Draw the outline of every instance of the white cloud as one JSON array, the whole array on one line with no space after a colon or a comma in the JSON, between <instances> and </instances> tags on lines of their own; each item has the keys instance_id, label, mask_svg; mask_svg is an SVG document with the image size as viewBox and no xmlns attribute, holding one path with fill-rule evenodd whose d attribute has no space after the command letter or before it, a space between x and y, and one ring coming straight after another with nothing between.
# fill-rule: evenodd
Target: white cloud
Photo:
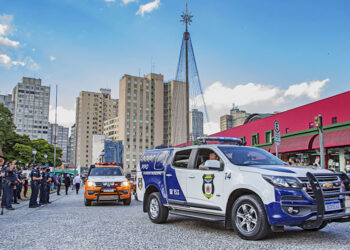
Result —
<instances>
[{"instance_id":1,"label":"white cloud","mask_svg":"<svg viewBox=\"0 0 350 250\"><path fill-rule=\"evenodd\" d=\"M34 71L38 70L39 69L39 65L31 58L30 57L26 57L23 61L15 61L11 59L8 55L4 54L0 54L0 66L3 66L8 68L9 69L13 67L20 66L24 67L25 66L30 69Z\"/></svg>"},{"instance_id":2,"label":"white cloud","mask_svg":"<svg viewBox=\"0 0 350 250\"><path fill-rule=\"evenodd\" d=\"M11 15L3 14L5 15L0 15L0 36L5 36L11 34L13 29L12 23L13 19L13 16Z\"/></svg>"},{"instance_id":3,"label":"white cloud","mask_svg":"<svg viewBox=\"0 0 350 250\"><path fill-rule=\"evenodd\" d=\"M117 0L103 0L106 2L115 2Z\"/></svg>"},{"instance_id":4,"label":"white cloud","mask_svg":"<svg viewBox=\"0 0 350 250\"><path fill-rule=\"evenodd\" d=\"M9 26L4 24L0 24L0 34L1 36L6 35L7 31L8 33L9 27Z\"/></svg>"},{"instance_id":5,"label":"white cloud","mask_svg":"<svg viewBox=\"0 0 350 250\"><path fill-rule=\"evenodd\" d=\"M144 16L144 13L149 13L158 8L160 3L160 0L155 0L152 2L150 2L146 4L142 5L140 5L139 10L135 13L138 15Z\"/></svg>"},{"instance_id":6,"label":"white cloud","mask_svg":"<svg viewBox=\"0 0 350 250\"><path fill-rule=\"evenodd\" d=\"M11 58L8 56L4 54L0 54L0 66L10 66L11 64Z\"/></svg>"},{"instance_id":7,"label":"white cloud","mask_svg":"<svg viewBox=\"0 0 350 250\"><path fill-rule=\"evenodd\" d=\"M17 48L20 43L17 41L15 41L11 40L6 37L4 37L0 36L0 49L2 48L11 47L13 48Z\"/></svg>"},{"instance_id":8,"label":"white cloud","mask_svg":"<svg viewBox=\"0 0 350 250\"><path fill-rule=\"evenodd\" d=\"M75 122L75 108L71 109L66 109L66 108L62 106L58 106L57 109L57 123L60 125L67 127L71 127ZM51 105L50 106L49 115L49 119L50 123L54 123L55 121L55 107Z\"/></svg>"},{"instance_id":9,"label":"white cloud","mask_svg":"<svg viewBox=\"0 0 350 250\"><path fill-rule=\"evenodd\" d=\"M138 0L122 0L124 4L127 4L132 2L136 2Z\"/></svg>"},{"instance_id":10,"label":"white cloud","mask_svg":"<svg viewBox=\"0 0 350 250\"><path fill-rule=\"evenodd\" d=\"M52 56L50 56L50 61L55 61L56 59L56 57Z\"/></svg>"},{"instance_id":11,"label":"white cloud","mask_svg":"<svg viewBox=\"0 0 350 250\"><path fill-rule=\"evenodd\" d=\"M277 110L282 111L296 106L296 98L298 98L299 103L305 103L320 98L322 89L329 80L328 78L321 81L314 81L307 83L294 84L288 87L287 90L280 89L279 87L254 83L241 84L231 87L227 86L220 82L215 82L209 86L204 91L204 97L206 104L210 121L204 124L204 132L207 134L211 134L220 131L220 115L228 114L233 105L238 106L241 110L245 110L250 113L259 112L272 112ZM197 108L203 111L204 107L201 95L191 99L191 108Z\"/></svg>"},{"instance_id":12,"label":"white cloud","mask_svg":"<svg viewBox=\"0 0 350 250\"><path fill-rule=\"evenodd\" d=\"M287 90L284 95L286 96L290 96L293 98L301 97L302 96L306 96L314 100L314 99L318 99L320 97L320 93L325 84L331 80L328 77L327 79L320 81L313 81L309 83L305 82L298 84L291 85Z\"/></svg>"}]
</instances>

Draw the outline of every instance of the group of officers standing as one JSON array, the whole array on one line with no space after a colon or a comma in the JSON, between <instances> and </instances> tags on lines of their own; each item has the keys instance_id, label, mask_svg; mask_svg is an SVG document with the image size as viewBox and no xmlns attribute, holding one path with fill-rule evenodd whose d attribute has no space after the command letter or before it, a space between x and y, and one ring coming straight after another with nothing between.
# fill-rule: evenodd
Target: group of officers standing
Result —
<instances>
[{"instance_id":1,"label":"group of officers standing","mask_svg":"<svg viewBox=\"0 0 350 250\"><path fill-rule=\"evenodd\" d=\"M17 199L21 199L21 191L24 185L28 184L28 178L25 178L22 173L23 171L22 169L16 167L16 159L10 163L6 163L7 159L2 155L2 152L0 148L0 196L1 214L3 214L3 209L5 208L9 210L16 210L11 204L19 204ZM35 208L43 204L52 203L49 201L50 197L50 188L52 180L50 176L50 168L39 164L33 164L32 166L33 168L30 174L31 195L29 204L29 208Z\"/></svg>"}]
</instances>

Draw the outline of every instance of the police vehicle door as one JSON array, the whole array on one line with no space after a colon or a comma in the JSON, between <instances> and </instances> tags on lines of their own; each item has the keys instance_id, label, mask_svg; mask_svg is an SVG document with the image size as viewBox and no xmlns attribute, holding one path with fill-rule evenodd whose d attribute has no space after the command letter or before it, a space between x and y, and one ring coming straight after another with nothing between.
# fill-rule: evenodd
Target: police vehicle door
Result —
<instances>
[{"instance_id":1,"label":"police vehicle door","mask_svg":"<svg viewBox=\"0 0 350 250\"><path fill-rule=\"evenodd\" d=\"M206 209L212 211L225 211L223 207L224 175L223 169L214 169L202 170L198 167L201 165L204 165L205 161L209 159L209 154L214 152L217 156L218 154L213 149L205 148L198 148L196 154L194 161L193 168L189 170L187 181L187 193L186 197L188 202L187 205L195 208L199 208Z\"/></svg>"},{"instance_id":2,"label":"police vehicle door","mask_svg":"<svg viewBox=\"0 0 350 250\"><path fill-rule=\"evenodd\" d=\"M186 184L187 186L187 175L189 170L188 168L192 149L188 149L175 152L171 166L167 167L166 172L166 184L168 203L174 205L185 205L186 201L185 195L187 189Z\"/></svg>"}]
</instances>

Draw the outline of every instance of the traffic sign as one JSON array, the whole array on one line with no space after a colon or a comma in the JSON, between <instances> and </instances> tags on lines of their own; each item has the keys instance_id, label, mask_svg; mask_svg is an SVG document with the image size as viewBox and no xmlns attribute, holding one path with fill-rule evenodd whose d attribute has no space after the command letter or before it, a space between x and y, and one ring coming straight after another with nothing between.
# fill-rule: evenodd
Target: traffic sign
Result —
<instances>
[{"instance_id":1,"label":"traffic sign","mask_svg":"<svg viewBox=\"0 0 350 250\"><path fill-rule=\"evenodd\" d=\"M277 146L279 146L281 142L280 131L280 125L278 121L276 119L274 122L274 141Z\"/></svg>"}]
</instances>

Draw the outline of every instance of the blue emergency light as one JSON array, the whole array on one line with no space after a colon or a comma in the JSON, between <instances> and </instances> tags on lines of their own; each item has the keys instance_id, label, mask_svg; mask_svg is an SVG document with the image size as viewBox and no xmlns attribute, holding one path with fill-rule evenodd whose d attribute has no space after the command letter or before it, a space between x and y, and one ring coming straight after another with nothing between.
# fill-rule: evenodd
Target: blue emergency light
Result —
<instances>
[{"instance_id":1,"label":"blue emergency light","mask_svg":"<svg viewBox=\"0 0 350 250\"><path fill-rule=\"evenodd\" d=\"M223 144L240 145L245 145L245 142L242 142L242 140L238 138L230 137L198 137L196 140L197 143L200 144L207 144L207 142L219 142L219 144Z\"/></svg>"}]
</instances>

